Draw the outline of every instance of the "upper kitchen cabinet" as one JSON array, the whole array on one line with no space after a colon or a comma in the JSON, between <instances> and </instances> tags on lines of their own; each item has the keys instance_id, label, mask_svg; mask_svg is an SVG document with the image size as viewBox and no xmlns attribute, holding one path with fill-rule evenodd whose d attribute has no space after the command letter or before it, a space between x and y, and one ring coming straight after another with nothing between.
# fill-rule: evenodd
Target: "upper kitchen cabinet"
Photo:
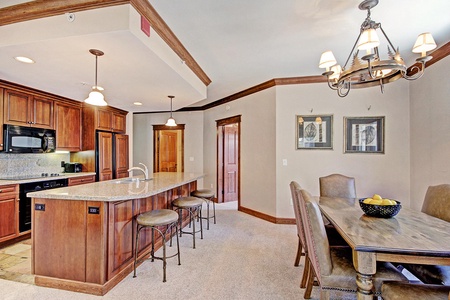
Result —
<instances>
[{"instance_id":1,"label":"upper kitchen cabinet","mask_svg":"<svg viewBox=\"0 0 450 300\"><path fill-rule=\"evenodd\" d=\"M30 94L18 90L4 89L4 123L7 124L25 126L36 127L50 129L54 129L54 122L53 118L54 108L54 101L43 97Z\"/></svg>"},{"instance_id":2,"label":"upper kitchen cabinet","mask_svg":"<svg viewBox=\"0 0 450 300\"><path fill-rule=\"evenodd\" d=\"M95 134L96 130L112 132L119 133L126 133L126 116L128 112L116 108L110 107L95 107L91 105L83 104L82 125L83 130L82 133L82 150L95 150Z\"/></svg>"},{"instance_id":3,"label":"upper kitchen cabinet","mask_svg":"<svg viewBox=\"0 0 450 300\"><path fill-rule=\"evenodd\" d=\"M81 103L73 101L73 103L56 101L55 104L55 116L56 138L56 150L64 150L73 152L76 151L81 151L81 128L82 112Z\"/></svg>"},{"instance_id":4,"label":"upper kitchen cabinet","mask_svg":"<svg viewBox=\"0 0 450 300\"><path fill-rule=\"evenodd\" d=\"M3 112L1 112L0 115L0 151L3 151L4 148L3 143ZM3 109L3 96L4 96L3 92L3 88L0 88L0 108Z\"/></svg>"}]
</instances>

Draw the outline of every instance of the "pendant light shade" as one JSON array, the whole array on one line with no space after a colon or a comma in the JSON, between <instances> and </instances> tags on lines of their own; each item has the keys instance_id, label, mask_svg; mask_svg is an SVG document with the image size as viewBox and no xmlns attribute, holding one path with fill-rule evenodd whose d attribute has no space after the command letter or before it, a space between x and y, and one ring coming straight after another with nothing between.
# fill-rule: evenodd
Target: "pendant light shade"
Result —
<instances>
[{"instance_id":1,"label":"pendant light shade","mask_svg":"<svg viewBox=\"0 0 450 300\"><path fill-rule=\"evenodd\" d=\"M88 98L84 100L86 103L97 106L106 106L107 102L104 100L104 96L100 91L97 84L97 76L98 60L98 56L103 56L104 54L102 51L94 49L90 49L89 52L94 55L95 55L96 59L95 70L95 84L92 89L92 90L89 94Z\"/></svg>"},{"instance_id":2,"label":"pendant light shade","mask_svg":"<svg viewBox=\"0 0 450 300\"><path fill-rule=\"evenodd\" d=\"M170 99L171 106L170 107L170 117L167 121L165 125L168 126L172 127L177 126L175 119L172 116L172 104L174 96L168 96Z\"/></svg>"}]
</instances>

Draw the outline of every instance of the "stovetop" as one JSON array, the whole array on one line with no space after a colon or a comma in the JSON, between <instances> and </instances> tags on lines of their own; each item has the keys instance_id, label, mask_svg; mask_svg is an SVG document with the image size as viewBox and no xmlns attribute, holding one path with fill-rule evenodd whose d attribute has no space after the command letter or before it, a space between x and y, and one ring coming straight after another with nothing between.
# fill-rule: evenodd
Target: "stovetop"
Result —
<instances>
[{"instance_id":1,"label":"stovetop","mask_svg":"<svg viewBox=\"0 0 450 300\"><path fill-rule=\"evenodd\" d=\"M64 174L56 173L43 173L39 174L25 175L2 176L0 179L1 180L19 180L38 179L40 178L45 179L56 179L56 178L65 176Z\"/></svg>"}]
</instances>

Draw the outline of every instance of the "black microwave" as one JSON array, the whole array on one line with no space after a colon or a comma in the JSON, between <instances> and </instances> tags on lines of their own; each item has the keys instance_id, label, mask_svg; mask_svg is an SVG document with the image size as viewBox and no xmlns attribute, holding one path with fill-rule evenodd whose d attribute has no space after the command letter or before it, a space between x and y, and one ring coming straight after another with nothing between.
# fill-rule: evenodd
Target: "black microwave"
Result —
<instances>
[{"instance_id":1,"label":"black microwave","mask_svg":"<svg viewBox=\"0 0 450 300\"><path fill-rule=\"evenodd\" d=\"M4 124L4 151L8 153L45 153L54 152L56 147L56 143L55 130L38 128L21 126L8 125Z\"/></svg>"}]
</instances>

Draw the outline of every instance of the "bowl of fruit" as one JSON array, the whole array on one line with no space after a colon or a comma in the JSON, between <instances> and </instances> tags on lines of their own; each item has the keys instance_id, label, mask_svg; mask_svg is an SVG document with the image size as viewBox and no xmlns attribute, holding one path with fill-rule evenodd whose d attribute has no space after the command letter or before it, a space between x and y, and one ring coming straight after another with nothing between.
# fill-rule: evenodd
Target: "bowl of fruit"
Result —
<instances>
[{"instance_id":1,"label":"bowl of fruit","mask_svg":"<svg viewBox=\"0 0 450 300\"><path fill-rule=\"evenodd\" d=\"M359 199L359 203L361 208L366 215L376 217L385 218L389 218L393 217L398 214L401 208L401 203L398 201L380 197L380 195L376 194L371 198L365 198Z\"/></svg>"}]
</instances>

